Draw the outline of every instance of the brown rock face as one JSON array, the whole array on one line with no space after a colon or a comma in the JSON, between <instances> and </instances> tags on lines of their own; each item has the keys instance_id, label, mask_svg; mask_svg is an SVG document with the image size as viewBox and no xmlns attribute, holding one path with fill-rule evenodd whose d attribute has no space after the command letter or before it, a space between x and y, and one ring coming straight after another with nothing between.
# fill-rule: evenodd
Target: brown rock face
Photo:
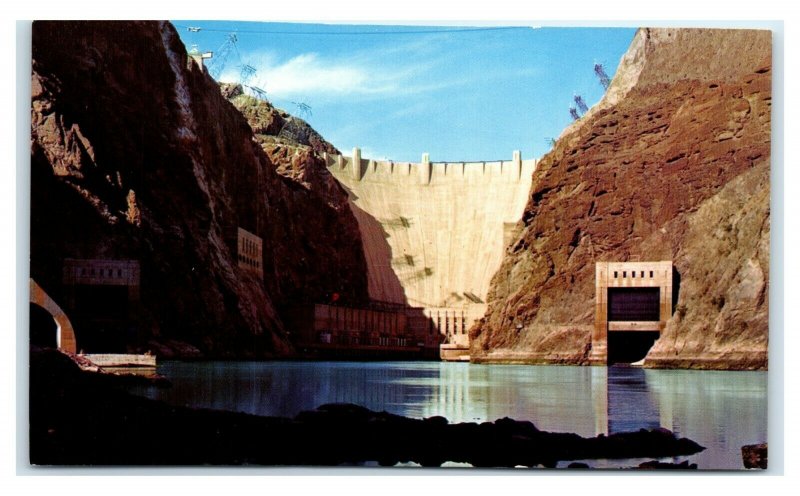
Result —
<instances>
[{"instance_id":1,"label":"brown rock face","mask_svg":"<svg viewBox=\"0 0 800 496\"><path fill-rule=\"evenodd\" d=\"M221 93L244 115L260 143L281 144L296 147L308 147L318 154L325 152L332 154L341 154L336 148L328 142L307 123L301 119L273 106L269 101L255 98L244 94L241 84L223 83L219 86Z\"/></svg>"},{"instance_id":2,"label":"brown rock face","mask_svg":"<svg viewBox=\"0 0 800 496\"><path fill-rule=\"evenodd\" d=\"M241 85L226 83L220 85L221 92L246 118L253 131L256 140L275 165L278 173L291 179L319 196L333 208L339 210L347 210L347 195L339 184L328 171L320 158L323 153L340 154L338 150L305 122L275 107L268 101L260 100L244 94Z\"/></svg>"},{"instance_id":3,"label":"brown rock face","mask_svg":"<svg viewBox=\"0 0 800 496\"><path fill-rule=\"evenodd\" d=\"M638 32L615 77L606 99L568 129L534 172L531 199L522 218L523 229L494 278L487 314L471 331L473 359L482 361L585 363L590 350L594 313L594 269L596 261L673 260L680 279L676 309L665 331L648 354L646 366L724 368L766 368L768 332L770 108L771 102L771 35L763 31L643 29Z\"/></svg>"},{"instance_id":4,"label":"brown rock face","mask_svg":"<svg viewBox=\"0 0 800 496\"><path fill-rule=\"evenodd\" d=\"M273 356L292 352L282 318L285 308L299 302L326 300L330 293L338 292L342 300L357 303L366 300L365 266L356 221L343 205L346 200L343 191L319 189L315 183L302 184L277 173L277 169L293 166L289 156L269 158L257 143L245 118L222 96L216 83L194 63L187 63L186 51L173 27L165 22L36 22L33 27L32 126L31 275L57 300L62 297L61 272L64 257L138 259L141 265L140 334L129 343L132 350L143 350L160 344L174 350L198 348L205 356ZM236 234L238 226L263 238L263 281L238 268ZM309 172L319 166L319 160L309 153L303 160Z\"/></svg>"}]
</instances>

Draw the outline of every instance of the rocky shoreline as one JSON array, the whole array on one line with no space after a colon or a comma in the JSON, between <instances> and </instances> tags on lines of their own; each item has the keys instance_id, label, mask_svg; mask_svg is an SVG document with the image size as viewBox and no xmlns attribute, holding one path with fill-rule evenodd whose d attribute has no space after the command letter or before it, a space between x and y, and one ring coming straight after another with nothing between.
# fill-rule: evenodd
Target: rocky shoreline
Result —
<instances>
[{"instance_id":1,"label":"rocky shoreline","mask_svg":"<svg viewBox=\"0 0 800 496\"><path fill-rule=\"evenodd\" d=\"M416 463L425 467L437 467L446 462L468 463L476 467L556 467L559 462L576 460L674 457L694 454L705 449L691 440L677 437L666 429L656 429L586 438L574 434L539 431L533 423L505 418L492 422L451 424L443 417L413 419L348 404L329 404L291 418L263 417L233 412L179 407L131 395L111 377L83 371L68 357L52 349L31 353L30 416L30 462L35 465L239 465L326 466L376 464L389 467L401 463Z\"/></svg>"}]
</instances>

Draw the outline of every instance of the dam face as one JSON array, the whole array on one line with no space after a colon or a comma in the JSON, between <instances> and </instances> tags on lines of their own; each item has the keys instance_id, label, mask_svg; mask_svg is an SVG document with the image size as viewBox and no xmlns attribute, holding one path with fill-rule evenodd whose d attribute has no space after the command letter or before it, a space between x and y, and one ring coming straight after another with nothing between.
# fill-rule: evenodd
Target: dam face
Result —
<instances>
[{"instance_id":1,"label":"dam face","mask_svg":"<svg viewBox=\"0 0 800 496\"><path fill-rule=\"evenodd\" d=\"M433 317L437 311L456 311L464 316L466 330L484 314L490 281L500 264L506 246L511 242L529 196L536 160L522 160L518 152L508 161L458 163L430 162L426 153L420 163L402 163L361 159L359 149L354 149L353 157L330 155L324 156L329 171L348 191L351 208L359 224L368 270L369 295L374 300L424 308ZM466 332L455 332L446 341L463 347L468 344Z\"/></svg>"}]
</instances>

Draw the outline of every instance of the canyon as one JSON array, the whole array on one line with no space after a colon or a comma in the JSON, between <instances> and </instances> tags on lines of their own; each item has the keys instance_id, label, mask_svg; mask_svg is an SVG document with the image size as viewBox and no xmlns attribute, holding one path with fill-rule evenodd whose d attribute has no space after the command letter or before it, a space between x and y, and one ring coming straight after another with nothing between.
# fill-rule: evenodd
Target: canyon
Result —
<instances>
[{"instance_id":1,"label":"canyon","mask_svg":"<svg viewBox=\"0 0 800 496\"><path fill-rule=\"evenodd\" d=\"M590 364L595 320L595 264L671 261L675 272L673 309L643 363L645 367L766 369L769 326L771 39L769 31L642 28L637 32L603 99L564 131L545 157L524 160L517 151L508 160L459 163L432 162L426 153L418 164L364 159L357 148L347 158L302 120L244 93L240 85L218 85L187 52L172 24L164 22L35 22L33 32L31 131L31 277L58 303L72 298L64 272L71 260L136 260L141 268L136 323L128 333L127 352L151 351L162 357L266 358L296 355L289 315L297 306L332 303L358 309L377 304L421 308L445 341L462 347L475 362Z\"/></svg>"}]
</instances>

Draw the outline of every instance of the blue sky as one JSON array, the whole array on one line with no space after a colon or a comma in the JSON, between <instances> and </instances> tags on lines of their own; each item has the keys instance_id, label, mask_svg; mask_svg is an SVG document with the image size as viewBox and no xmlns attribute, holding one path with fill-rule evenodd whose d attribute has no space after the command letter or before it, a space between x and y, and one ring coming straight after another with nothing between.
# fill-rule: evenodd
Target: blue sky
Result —
<instances>
[{"instance_id":1,"label":"blue sky","mask_svg":"<svg viewBox=\"0 0 800 496\"><path fill-rule=\"evenodd\" d=\"M470 26L410 26L259 23L254 22L196 21L173 21L187 48L196 43L201 51L218 51L232 32L238 39L218 79L225 81L241 81L241 66L248 63L258 71L247 82L262 89L275 105L297 115L297 102L310 106L309 123L347 156L355 145L361 148L363 157L419 162L422 152L430 153L432 161L456 161L510 159L513 150L520 149L524 158L541 157L549 148L546 138L555 137L572 121L568 110L579 93L590 106L600 100L604 91L592 69L598 61L612 77L634 34L633 28L530 28L466 30ZM190 32L189 27L200 27L200 32Z\"/></svg>"}]
</instances>

